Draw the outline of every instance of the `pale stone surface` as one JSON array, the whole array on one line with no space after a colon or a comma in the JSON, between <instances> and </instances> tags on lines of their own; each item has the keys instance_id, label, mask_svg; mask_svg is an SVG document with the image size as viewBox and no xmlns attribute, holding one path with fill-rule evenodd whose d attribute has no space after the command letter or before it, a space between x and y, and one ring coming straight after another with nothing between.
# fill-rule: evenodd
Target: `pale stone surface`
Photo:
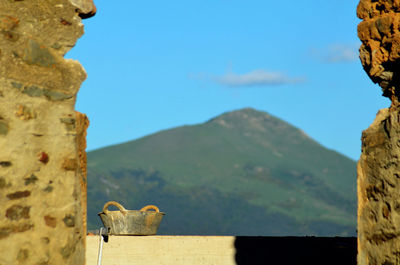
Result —
<instances>
[{"instance_id":1,"label":"pale stone surface","mask_svg":"<svg viewBox=\"0 0 400 265\"><path fill-rule=\"evenodd\" d=\"M229 236L110 236L109 242L103 244L102 265L129 265L133 264L138 265L208 265L212 264L225 265L235 265L235 237ZM99 245L99 236L87 236L87 242L86 257L88 265L93 265L97 264Z\"/></svg>"},{"instance_id":2,"label":"pale stone surface","mask_svg":"<svg viewBox=\"0 0 400 265\"><path fill-rule=\"evenodd\" d=\"M0 205L0 249L2 253L0 260L0 265L29 264L39 265L52 264L70 264L79 265L85 263L85 229L84 222L86 183L85 131L88 124L86 116L74 112L76 95L82 82L86 77L85 71L77 61L64 59L64 54L74 46L76 41L83 33L83 25L74 5L69 0L23 1L0 0Z\"/></svg>"},{"instance_id":3,"label":"pale stone surface","mask_svg":"<svg viewBox=\"0 0 400 265\"><path fill-rule=\"evenodd\" d=\"M398 111L389 111L389 109L382 109L377 115L376 119L368 129L363 132L362 141L363 141L362 152L358 165L358 199L359 203L358 214L358 264L397 264L400 259L400 167L399 159L400 155L400 116Z\"/></svg>"}]
</instances>

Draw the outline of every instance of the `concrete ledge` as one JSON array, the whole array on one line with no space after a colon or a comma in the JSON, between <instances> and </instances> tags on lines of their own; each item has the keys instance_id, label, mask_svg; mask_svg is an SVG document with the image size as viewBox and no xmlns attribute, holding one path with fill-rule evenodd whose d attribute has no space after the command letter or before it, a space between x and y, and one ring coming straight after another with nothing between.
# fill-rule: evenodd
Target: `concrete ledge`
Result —
<instances>
[{"instance_id":1,"label":"concrete ledge","mask_svg":"<svg viewBox=\"0 0 400 265\"><path fill-rule=\"evenodd\" d=\"M275 264L283 265L306 264L319 264L352 265L356 264L357 248L357 238L327 237L254 237L240 236L236 237L230 236L110 236L108 243L104 243L102 265L125 265L129 264L150 265L214 265ZM99 236L87 236L87 265L96 265L99 245Z\"/></svg>"},{"instance_id":2,"label":"concrete ledge","mask_svg":"<svg viewBox=\"0 0 400 265\"><path fill-rule=\"evenodd\" d=\"M236 264L235 259L235 247L234 245L235 237L229 236L109 236L109 243L104 243L103 248L102 265L126 265L130 264L141 265L170 265L188 265L196 264L200 265L221 264L232 265ZM86 265L93 265L97 264L97 260L99 245L99 236L87 236Z\"/></svg>"}]
</instances>

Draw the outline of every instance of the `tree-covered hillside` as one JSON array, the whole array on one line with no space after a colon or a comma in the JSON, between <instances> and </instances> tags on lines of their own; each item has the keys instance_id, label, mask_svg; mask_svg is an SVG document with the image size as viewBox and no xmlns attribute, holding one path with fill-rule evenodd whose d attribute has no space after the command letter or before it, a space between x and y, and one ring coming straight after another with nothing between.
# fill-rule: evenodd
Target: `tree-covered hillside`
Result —
<instances>
[{"instance_id":1,"label":"tree-covered hillside","mask_svg":"<svg viewBox=\"0 0 400 265\"><path fill-rule=\"evenodd\" d=\"M119 201L128 209L138 209L147 204L155 204L166 214L159 230L160 234L254 235L283 235L354 236L356 232L356 163L343 155L323 147L300 130L281 120L266 113L247 108L223 114L203 124L180 127L163 131L129 142L88 152L88 211L89 229L97 229L100 225L100 221L96 214L101 210L104 203L109 200Z\"/></svg>"}]
</instances>

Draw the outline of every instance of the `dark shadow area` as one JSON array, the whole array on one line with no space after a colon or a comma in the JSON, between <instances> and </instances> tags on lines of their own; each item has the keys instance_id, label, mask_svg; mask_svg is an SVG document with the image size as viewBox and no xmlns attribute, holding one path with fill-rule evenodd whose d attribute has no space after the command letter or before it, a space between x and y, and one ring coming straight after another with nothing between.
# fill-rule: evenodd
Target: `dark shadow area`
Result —
<instances>
[{"instance_id":1,"label":"dark shadow area","mask_svg":"<svg viewBox=\"0 0 400 265\"><path fill-rule=\"evenodd\" d=\"M278 265L288 264L292 265L301 264L335 264L346 265L348 264L355 265L357 256L357 237L265 237L246 237L238 236L235 241L236 254L235 255L236 264L240 265L249 264L259 264Z\"/></svg>"}]
</instances>

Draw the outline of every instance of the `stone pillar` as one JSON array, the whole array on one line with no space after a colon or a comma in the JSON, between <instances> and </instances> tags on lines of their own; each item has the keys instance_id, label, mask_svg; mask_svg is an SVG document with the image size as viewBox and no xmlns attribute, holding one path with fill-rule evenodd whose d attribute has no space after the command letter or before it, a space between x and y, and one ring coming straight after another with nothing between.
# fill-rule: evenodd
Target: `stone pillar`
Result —
<instances>
[{"instance_id":1,"label":"stone pillar","mask_svg":"<svg viewBox=\"0 0 400 265\"><path fill-rule=\"evenodd\" d=\"M85 133L88 123L85 115L75 112L74 108L77 92L86 75L85 71L77 61L64 58L65 53L73 47L76 41L83 33L82 17L89 17L96 11L91 0L48 0L44 1L0 0L0 206L0 265L32 264L36 265L55 264L85 264L86 172Z\"/></svg>"},{"instance_id":2,"label":"stone pillar","mask_svg":"<svg viewBox=\"0 0 400 265\"><path fill-rule=\"evenodd\" d=\"M374 83L378 83L382 89L383 96L390 98L392 103L390 108L379 111L374 121L362 135L362 153L357 167L358 177L358 265L375 264L400 264L400 105L399 100L400 90L400 0L360 0L357 10L358 17L363 20L358 26L358 35L362 43L360 50L360 58L364 69Z\"/></svg>"}]
</instances>

